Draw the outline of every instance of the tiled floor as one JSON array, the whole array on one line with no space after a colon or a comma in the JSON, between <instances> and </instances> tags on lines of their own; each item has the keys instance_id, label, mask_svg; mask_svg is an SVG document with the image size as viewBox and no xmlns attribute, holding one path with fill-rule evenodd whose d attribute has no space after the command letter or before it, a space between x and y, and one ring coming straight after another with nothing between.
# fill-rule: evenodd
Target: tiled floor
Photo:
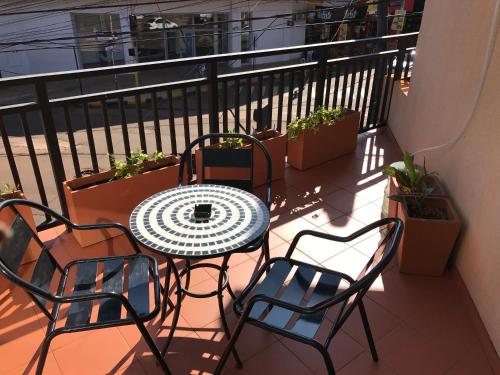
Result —
<instances>
[{"instance_id":1,"label":"tiled floor","mask_svg":"<svg viewBox=\"0 0 500 375\"><path fill-rule=\"evenodd\" d=\"M338 374L500 374L499 361L457 273L453 268L442 278L432 278L401 275L394 261L373 286L364 299L380 357L379 363L372 362L358 313L353 314L333 341L330 350ZM272 231L270 238L273 256L283 255L296 232L308 228L339 234L349 233L380 217L385 180L381 175L381 166L399 158L401 154L386 131L361 135L356 153L304 172L286 168L286 180L273 183ZM136 328L130 326L61 336L53 341L44 374L160 374L159 369ZM196 300L186 296L175 338L166 359L174 374L211 374L226 343L222 333L216 299ZM0 374L30 374L34 372L47 320L21 291L0 278ZM228 374L326 374L320 355L310 348L252 327L246 327L237 346L244 361L244 369L236 370L231 358L226 368ZM375 236L345 245L327 246L323 240L299 241L297 258L356 275L374 249ZM121 253L127 249L125 241L121 238L84 249L79 248L71 235L59 228L43 232L44 239L52 242L53 253L63 263L71 259ZM235 290L242 290L260 262L259 253L233 256L230 262L230 280ZM199 291L215 288L215 273L199 270L193 273L192 284ZM149 330L160 346L164 343L170 322L169 318L162 324L158 318L148 324ZM226 306L231 326L237 322L227 297ZM22 270L28 274L29 265ZM327 334L323 328L319 335Z\"/></svg>"}]
</instances>

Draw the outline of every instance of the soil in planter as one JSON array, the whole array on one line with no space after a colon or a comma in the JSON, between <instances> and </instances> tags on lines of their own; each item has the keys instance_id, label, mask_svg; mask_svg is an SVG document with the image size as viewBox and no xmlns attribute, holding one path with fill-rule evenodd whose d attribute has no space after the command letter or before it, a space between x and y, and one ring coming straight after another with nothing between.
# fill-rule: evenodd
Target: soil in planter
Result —
<instances>
[{"instance_id":1,"label":"soil in planter","mask_svg":"<svg viewBox=\"0 0 500 375\"><path fill-rule=\"evenodd\" d=\"M417 203L411 200L407 200L406 205L407 203L408 214L410 217L423 219L436 220L450 220L446 209L442 208L436 207L423 206L419 208Z\"/></svg>"}]
</instances>

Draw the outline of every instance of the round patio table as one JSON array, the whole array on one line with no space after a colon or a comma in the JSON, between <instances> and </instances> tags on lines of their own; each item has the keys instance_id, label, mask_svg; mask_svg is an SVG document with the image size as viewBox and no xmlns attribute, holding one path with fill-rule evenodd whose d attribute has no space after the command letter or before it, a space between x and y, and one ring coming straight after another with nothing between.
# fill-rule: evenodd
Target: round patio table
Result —
<instances>
[{"instance_id":1,"label":"round patio table","mask_svg":"<svg viewBox=\"0 0 500 375\"><path fill-rule=\"evenodd\" d=\"M130 227L133 234L140 244L149 249L167 258L167 269L162 308L162 319L166 314L166 305L170 302L168 297L171 273L173 274L177 287L177 302L174 307L174 314L171 328L163 354L166 352L171 341L179 318L182 298L184 294L197 298L205 298L217 295L223 328L228 339L231 337L225 316L223 302L223 290L227 289L231 296L235 298L228 282L227 267L229 257L232 253L245 251L245 249L263 239L268 230L270 222L269 210L259 198L243 190L227 186L217 185L188 185L167 190L156 194L141 202L133 211L130 218ZM196 293L188 289L190 270L205 267L219 269L218 286L216 290L206 293ZM194 215L195 204L211 204L211 217L203 222L197 221ZM174 258L185 259L185 267L180 273L175 266ZM222 265L199 261L222 256ZM186 286L182 285L181 278L186 274ZM241 364L235 350L234 352L237 363ZM193 266L190 261L198 261Z\"/></svg>"}]
</instances>

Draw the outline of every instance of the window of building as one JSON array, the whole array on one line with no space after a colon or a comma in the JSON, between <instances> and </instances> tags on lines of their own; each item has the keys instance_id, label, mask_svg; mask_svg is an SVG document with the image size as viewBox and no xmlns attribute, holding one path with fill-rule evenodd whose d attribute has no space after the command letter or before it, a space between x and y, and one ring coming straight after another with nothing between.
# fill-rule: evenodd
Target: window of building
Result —
<instances>
[{"instance_id":1,"label":"window of building","mask_svg":"<svg viewBox=\"0 0 500 375\"><path fill-rule=\"evenodd\" d=\"M198 14L168 14L136 15L132 17L131 28L134 44L139 54L139 62L216 54L228 52L227 24L228 14L202 13Z\"/></svg>"},{"instance_id":2,"label":"window of building","mask_svg":"<svg viewBox=\"0 0 500 375\"><path fill-rule=\"evenodd\" d=\"M118 14L84 14L74 13L72 16L74 32L77 38L77 42L80 58L80 65L84 68L123 64L124 60L123 46L119 34L121 30L120 22L120 18Z\"/></svg>"}]
</instances>

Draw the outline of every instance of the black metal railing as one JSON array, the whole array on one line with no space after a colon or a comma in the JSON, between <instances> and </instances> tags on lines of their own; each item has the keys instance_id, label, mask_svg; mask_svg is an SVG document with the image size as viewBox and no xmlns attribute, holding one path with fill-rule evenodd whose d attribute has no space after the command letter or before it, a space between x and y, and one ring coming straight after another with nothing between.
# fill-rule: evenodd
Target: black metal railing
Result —
<instances>
[{"instance_id":1,"label":"black metal railing","mask_svg":"<svg viewBox=\"0 0 500 375\"><path fill-rule=\"evenodd\" d=\"M98 68L0 79L0 96L9 98L8 92L23 94L13 94L9 104L0 106L0 131L3 144L0 181L11 180L6 170L10 169L13 183L24 190L30 198L67 212L61 183L69 177L80 176L88 169L94 172L112 167L110 154L128 156L135 148L147 151L155 150L176 154L181 152L194 138L210 132L230 131L252 133L253 129L273 127L282 132L295 117L306 116L318 106L331 107L341 105L361 112L360 133L384 125L389 112L393 80L408 79L410 72L410 64L418 32L391 36L255 51ZM117 77L143 74L157 71L156 81L160 83L111 89L99 89L95 92L72 94L56 89L57 83L82 81L91 79L98 82L112 76L116 86ZM227 71L232 62L282 55L295 56L305 55L310 50L315 52L315 61L283 64L271 67L237 72ZM196 67L202 64L206 65L207 76L167 79L167 72L187 66ZM360 54L351 56L328 58L341 49L372 46L379 50L381 45L392 46L381 51Z\"/></svg>"}]
</instances>

